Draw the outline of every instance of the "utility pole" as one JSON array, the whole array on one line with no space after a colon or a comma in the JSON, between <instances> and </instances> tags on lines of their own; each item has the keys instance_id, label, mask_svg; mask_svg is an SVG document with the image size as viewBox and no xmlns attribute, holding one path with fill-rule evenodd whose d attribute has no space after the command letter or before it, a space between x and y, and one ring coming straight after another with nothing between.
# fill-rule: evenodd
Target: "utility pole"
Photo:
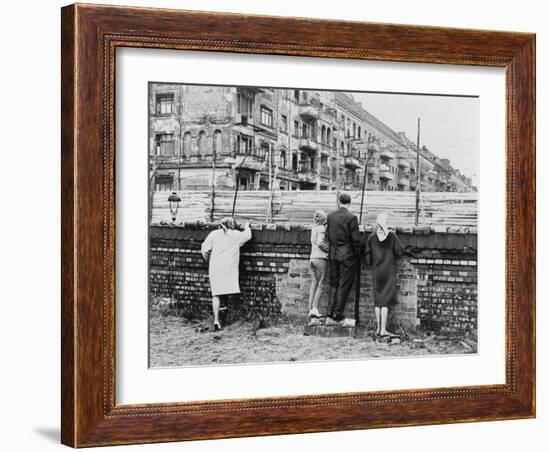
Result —
<instances>
[{"instance_id":1,"label":"utility pole","mask_svg":"<svg viewBox=\"0 0 550 452\"><path fill-rule=\"evenodd\" d=\"M210 218L210 222L214 221L215 199L215 195L216 173L216 157L217 151L215 148L216 144L214 144L213 152L212 157L212 163L211 186L211 197Z\"/></svg>"},{"instance_id":2,"label":"utility pole","mask_svg":"<svg viewBox=\"0 0 550 452\"><path fill-rule=\"evenodd\" d=\"M235 172L236 184L235 188L234 195L232 210L232 215L230 216L234 217L238 193L239 189L239 185L240 175L241 169L246 159L247 155L245 154L238 168L236 166L235 168Z\"/></svg>"},{"instance_id":3,"label":"utility pole","mask_svg":"<svg viewBox=\"0 0 550 452\"><path fill-rule=\"evenodd\" d=\"M360 293L361 271L361 259L359 259L357 263L356 269L355 290L355 324L358 325L360 324ZM362 220L367 178L367 168L370 156L367 146L367 153L366 158L364 164L364 168L361 199L359 215L359 225L362 225Z\"/></svg>"},{"instance_id":4,"label":"utility pole","mask_svg":"<svg viewBox=\"0 0 550 452\"><path fill-rule=\"evenodd\" d=\"M419 221L419 215L420 193L421 188L420 167L420 118L418 118L417 127L417 149L416 172L416 178L417 182L416 187L416 195L415 216L415 226L417 226Z\"/></svg>"}]
</instances>

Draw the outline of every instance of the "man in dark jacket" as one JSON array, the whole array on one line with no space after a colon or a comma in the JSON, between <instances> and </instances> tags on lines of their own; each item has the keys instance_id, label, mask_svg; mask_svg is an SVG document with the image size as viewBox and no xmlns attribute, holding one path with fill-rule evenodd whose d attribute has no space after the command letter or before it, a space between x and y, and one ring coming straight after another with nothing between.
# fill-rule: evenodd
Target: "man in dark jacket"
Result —
<instances>
[{"instance_id":1,"label":"man in dark jacket","mask_svg":"<svg viewBox=\"0 0 550 452\"><path fill-rule=\"evenodd\" d=\"M344 320L344 310L350 292L354 284L356 269L360 255L360 237L358 219L350 210L351 198L348 193L340 193L338 200L339 208L327 216L327 223L326 238L329 245L330 280L331 290L329 306L329 311L327 315L327 325L333 325L342 324Z\"/></svg>"}]
</instances>

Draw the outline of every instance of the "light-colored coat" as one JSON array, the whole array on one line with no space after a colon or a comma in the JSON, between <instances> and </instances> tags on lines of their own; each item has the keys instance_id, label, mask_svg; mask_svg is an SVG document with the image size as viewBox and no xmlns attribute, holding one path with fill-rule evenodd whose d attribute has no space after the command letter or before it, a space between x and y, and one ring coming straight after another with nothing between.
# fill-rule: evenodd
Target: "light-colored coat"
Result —
<instances>
[{"instance_id":1,"label":"light-colored coat","mask_svg":"<svg viewBox=\"0 0 550 452\"><path fill-rule=\"evenodd\" d=\"M202 244L201 249L202 254L205 260L210 253L209 264L209 274L212 296L240 293L239 276L240 247L250 240L252 235L249 226L243 231L218 229L210 233Z\"/></svg>"}]
</instances>

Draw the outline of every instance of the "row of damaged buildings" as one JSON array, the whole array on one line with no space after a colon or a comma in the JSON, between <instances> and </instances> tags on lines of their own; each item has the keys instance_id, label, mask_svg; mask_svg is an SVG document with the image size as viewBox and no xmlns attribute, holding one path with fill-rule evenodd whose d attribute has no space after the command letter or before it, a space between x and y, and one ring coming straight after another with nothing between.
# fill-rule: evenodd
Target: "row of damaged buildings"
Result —
<instances>
[{"instance_id":1,"label":"row of damaged buildings","mask_svg":"<svg viewBox=\"0 0 550 452\"><path fill-rule=\"evenodd\" d=\"M350 93L294 89L276 89L246 86L216 86L150 83L149 88L149 143L151 184L153 190L233 190L237 186L242 190L360 190L365 182L366 190L411 191L417 187L417 147L403 132L396 132L367 111ZM442 159L423 146L419 151L419 179L422 191L475 191L472 181L453 167L448 159Z\"/></svg>"}]
</instances>

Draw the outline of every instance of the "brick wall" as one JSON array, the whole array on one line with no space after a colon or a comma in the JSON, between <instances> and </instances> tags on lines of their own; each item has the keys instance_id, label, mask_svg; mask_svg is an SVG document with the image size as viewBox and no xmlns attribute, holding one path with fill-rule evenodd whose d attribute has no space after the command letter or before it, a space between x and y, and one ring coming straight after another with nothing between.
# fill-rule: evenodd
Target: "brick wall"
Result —
<instances>
[{"instance_id":1,"label":"brick wall","mask_svg":"<svg viewBox=\"0 0 550 452\"><path fill-rule=\"evenodd\" d=\"M410 253L398 262L398 305L392 309L391 321L411 328L417 326L444 333L461 333L477 329L477 235L455 228L445 232L434 232L428 228L397 228L397 234ZM252 240L241 249L240 283L242 294L229 300L229 319L236 319L252 311L268 318L281 316L306 317L310 282L308 267L310 230L303 226L259 226L254 227ZM191 223L184 226L152 226L150 232L150 301L174 304L182 314L191 317L203 317L210 314L211 310L207 263L201 258L200 245L213 226ZM360 290L360 318L363 323L373 320L372 283L371 268L362 267ZM351 318L354 314L354 293L351 294L345 313ZM326 295L321 301L320 309L323 313L328 302Z\"/></svg>"}]
</instances>

